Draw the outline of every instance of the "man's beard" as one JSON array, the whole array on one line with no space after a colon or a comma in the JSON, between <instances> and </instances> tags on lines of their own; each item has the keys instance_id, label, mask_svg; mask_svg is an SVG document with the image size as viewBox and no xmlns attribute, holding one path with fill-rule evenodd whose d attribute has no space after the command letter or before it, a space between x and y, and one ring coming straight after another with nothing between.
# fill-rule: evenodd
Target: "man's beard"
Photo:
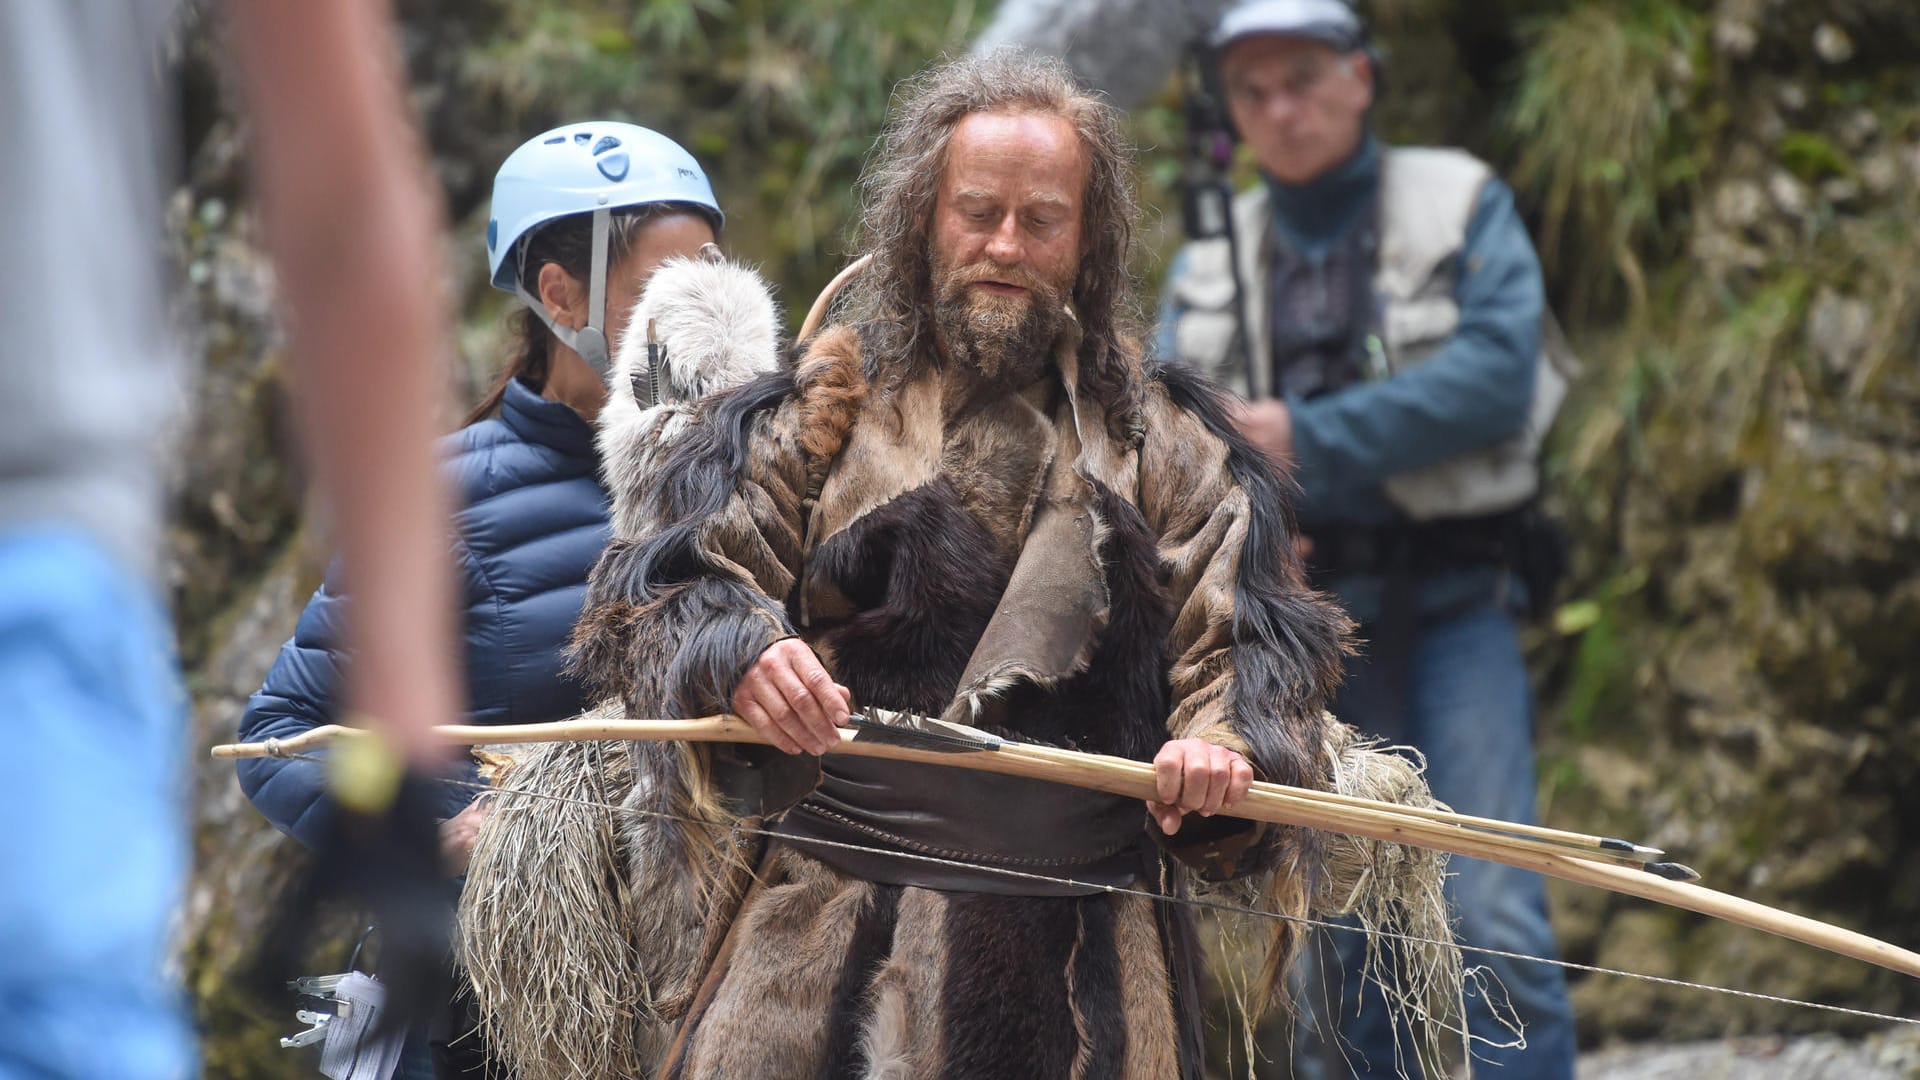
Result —
<instances>
[{"instance_id":1,"label":"man's beard","mask_svg":"<svg viewBox=\"0 0 1920 1080\"><path fill-rule=\"evenodd\" d=\"M1026 387L1039 377L1050 361L1050 347L1066 319L1064 289L1021 268L1003 267L984 260L962 267L934 266L935 328L950 357L967 362L989 381L1011 389ZM1023 286L1027 291L1021 295L998 295L968 287L985 279Z\"/></svg>"}]
</instances>

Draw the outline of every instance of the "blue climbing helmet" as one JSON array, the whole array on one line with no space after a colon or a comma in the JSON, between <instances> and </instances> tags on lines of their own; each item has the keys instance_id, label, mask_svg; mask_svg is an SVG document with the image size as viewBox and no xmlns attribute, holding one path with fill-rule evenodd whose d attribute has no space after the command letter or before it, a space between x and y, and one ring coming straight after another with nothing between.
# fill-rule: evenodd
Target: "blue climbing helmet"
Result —
<instances>
[{"instance_id":1,"label":"blue climbing helmet","mask_svg":"<svg viewBox=\"0 0 1920 1080\"><path fill-rule=\"evenodd\" d=\"M672 140L647 128L611 120L568 124L538 135L512 152L495 175L486 235L491 284L519 296L557 335L599 371L606 372L610 357L604 334L607 241L612 210L662 202L683 203L710 211L716 226L724 219L707 176L693 156ZM592 264L589 285L589 324L580 330L556 325L523 280L524 237L556 218L593 213Z\"/></svg>"}]
</instances>

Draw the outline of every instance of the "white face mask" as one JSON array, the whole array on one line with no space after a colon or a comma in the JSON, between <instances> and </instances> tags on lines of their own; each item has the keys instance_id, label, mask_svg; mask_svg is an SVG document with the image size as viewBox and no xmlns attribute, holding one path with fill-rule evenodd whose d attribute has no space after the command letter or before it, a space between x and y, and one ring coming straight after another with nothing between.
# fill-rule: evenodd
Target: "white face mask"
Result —
<instances>
[{"instance_id":1,"label":"white face mask","mask_svg":"<svg viewBox=\"0 0 1920 1080\"><path fill-rule=\"evenodd\" d=\"M604 330L605 320L608 241L611 209L603 206L593 211L592 232L592 256L589 274L589 317L587 326L577 329L556 323L539 299L525 288L525 247L521 249L521 264L515 287L517 295L549 328L559 340L585 359L597 374L604 378L610 367L610 350Z\"/></svg>"}]
</instances>

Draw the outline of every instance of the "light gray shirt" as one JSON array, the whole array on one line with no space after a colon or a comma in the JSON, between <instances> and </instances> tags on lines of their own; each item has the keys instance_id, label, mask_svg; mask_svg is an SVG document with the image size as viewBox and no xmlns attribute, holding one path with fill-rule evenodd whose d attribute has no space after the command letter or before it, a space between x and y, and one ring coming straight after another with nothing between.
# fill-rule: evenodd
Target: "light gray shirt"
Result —
<instances>
[{"instance_id":1,"label":"light gray shirt","mask_svg":"<svg viewBox=\"0 0 1920 1080\"><path fill-rule=\"evenodd\" d=\"M0 252L6 267L0 278L0 534L35 528L75 528L94 536L138 571L150 574L160 562L163 437L173 430L184 397L185 373L165 318L163 202L172 142L170 98L161 78L159 50L172 0L3 0L0 7Z\"/></svg>"}]
</instances>

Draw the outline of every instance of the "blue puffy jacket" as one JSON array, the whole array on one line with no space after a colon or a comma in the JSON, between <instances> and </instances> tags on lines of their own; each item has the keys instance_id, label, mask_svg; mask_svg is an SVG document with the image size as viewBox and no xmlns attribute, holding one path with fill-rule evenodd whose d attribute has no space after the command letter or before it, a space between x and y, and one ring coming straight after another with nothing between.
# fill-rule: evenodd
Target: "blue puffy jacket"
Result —
<instances>
[{"instance_id":1,"label":"blue puffy jacket","mask_svg":"<svg viewBox=\"0 0 1920 1080\"><path fill-rule=\"evenodd\" d=\"M456 558L463 584L466 689L470 724L538 723L571 717L585 706L583 687L563 675L563 647L582 606L588 573L609 539L609 501L598 479L592 430L572 408L541 397L515 379L508 384L499 415L456 432L444 441L445 470L458 504ZM336 563L308 604L258 692L251 697L238 729L241 740L287 737L337 719L344 597ZM316 762L253 758L238 763L239 782L248 798L274 825L310 847L321 837L330 808L321 767ZM448 786L445 816L451 816L473 798L473 790Z\"/></svg>"}]
</instances>

